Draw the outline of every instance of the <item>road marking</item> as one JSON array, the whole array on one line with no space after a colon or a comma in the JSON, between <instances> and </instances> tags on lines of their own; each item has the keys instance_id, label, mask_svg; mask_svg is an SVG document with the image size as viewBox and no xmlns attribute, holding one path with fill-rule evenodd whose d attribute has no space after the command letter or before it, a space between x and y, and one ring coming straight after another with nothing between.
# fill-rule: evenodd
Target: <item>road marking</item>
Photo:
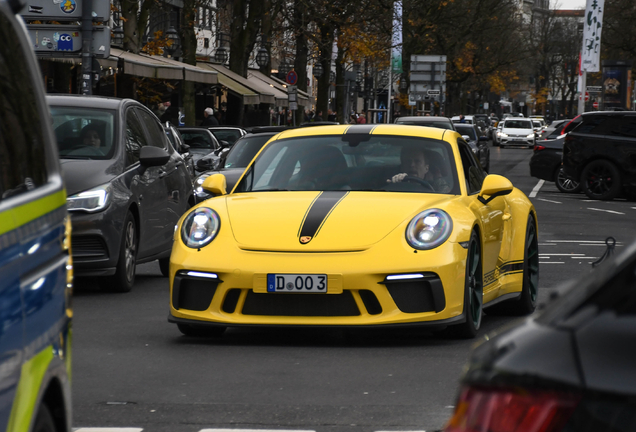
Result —
<instances>
[{"instance_id":1,"label":"road marking","mask_svg":"<svg viewBox=\"0 0 636 432\"><path fill-rule=\"evenodd\" d=\"M564 264L564 262L543 262L539 261L540 264Z\"/></svg>"},{"instance_id":2,"label":"road marking","mask_svg":"<svg viewBox=\"0 0 636 432\"><path fill-rule=\"evenodd\" d=\"M600 241L602 240L597 241L593 240L549 240L550 243L574 243L591 244L596 243L601 244L605 244L605 240ZM617 244L619 243L621 242L617 242Z\"/></svg>"},{"instance_id":3,"label":"road marking","mask_svg":"<svg viewBox=\"0 0 636 432\"><path fill-rule=\"evenodd\" d=\"M549 200L545 199L537 198L537 200L543 201L545 202L561 204L563 202Z\"/></svg>"},{"instance_id":4,"label":"road marking","mask_svg":"<svg viewBox=\"0 0 636 432\"><path fill-rule=\"evenodd\" d=\"M529 198L533 198L536 197L537 194L545 182L545 180L540 180L537 184L532 191L529 196Z\"/></svg>"},{"instance_id":5,"label":"road marking","mask_svg":"<svg viewBox=\"0 0 636 432\"><path fill-rule=\"evenodd\" d=\"M198 432L316 432L311 430L295 430L273 429L237 429L212 428L208 429L202 429Z\"/></svg>"},{"instance_id":6,"label":"road marking","mask_svg":"<svg viewBox=\"0 0 636 432\"><path fill-rule=\"evenodd\" d=\"M555 256L585 256L585 254L571 253L565 253L559 254L559 253L541 254L540 252L539 256L542 257L546 255Z\"/></svg>"},{"instance_id":7,"label":"road marking","mask_svg":"<svg viewBox=\"0 0 636 432\"><path fill-rule=\"evenodd\" d=\"M588 210L591 210L605 212L613 214L625 215L625 213L609 210L593 208L588 208Z\"/></svg>"},{"instance_id":8,"label":"road marking","mask_svg":"<svg viewBox=\"0 0 636 432\"><path fill-rule=\"evenodd\" d=\"M588 259L595 260L599 258L597 257L571 257L571 259Z\"/></svg>"}]
</instances>

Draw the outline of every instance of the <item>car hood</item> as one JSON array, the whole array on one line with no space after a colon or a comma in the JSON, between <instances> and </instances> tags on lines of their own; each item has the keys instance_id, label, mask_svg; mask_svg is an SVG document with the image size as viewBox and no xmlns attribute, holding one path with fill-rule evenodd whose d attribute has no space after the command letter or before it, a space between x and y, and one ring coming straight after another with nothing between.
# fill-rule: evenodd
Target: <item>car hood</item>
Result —
<instances>
[{"instance_id":1,"label":"car hood","mask_svg":"<svg viewBox=\"0 0 636 432\"><path fill-rule=\"evenodd\" d=\"M530 134L534 133L534 130L528 129L508 128L503 127L503 132L507 134L520 135L526 136Z\"/></svg>"},{"instance_id":2,"label":"car hood","mask_svg":"<svg viewBox=\"0 0 636 432\"><path fill-rule=\"evenodd\" d=\"M219 157L213 153L215 151L208 149L194 148L190 147L189 152L192 156L194 162L195 162L204 157L208 156L214 159Z\"/></svg>"},{"instance_id":3,"label":"car hood","mask_svg":"<svg viewBox=\"0 0 636 432\"><path fill-rule=\"evenodd\" d=\"M232 232L240 248L251 250L316 252L325 251L356 251L365 250L382 239L402 224L409 221L420 210L436 206L440 203L450 199L448 195L411 193L333 191L327 192L287 191L232 194L226 197L227 206Z\"/></svg>"},{"instance_id":4,"label":"car hood","mask_svg":"<svg viewBox=\"0 0 636 432\"><path fill-rule=\"evenodd\" d=\"M106 183L110 181L115 177L120 174L121 170L117 160L98 160L76 159L61 159L62 172L68 196L87 190Z\"/></svg>"}]
</instances>

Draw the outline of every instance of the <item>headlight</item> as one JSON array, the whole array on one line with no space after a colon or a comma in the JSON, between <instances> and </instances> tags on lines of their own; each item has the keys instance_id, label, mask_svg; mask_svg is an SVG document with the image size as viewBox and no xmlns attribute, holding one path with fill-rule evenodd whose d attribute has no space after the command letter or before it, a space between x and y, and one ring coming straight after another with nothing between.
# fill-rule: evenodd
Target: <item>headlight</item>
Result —
<instances>
[{"instance_id":1,"label":"headlight","mask_svg":"<svg viewBox=\"0 0 636 432\"><path fill-rule=\"evenodd\" d=\"M448 214L442 210L438 209L429 209L420 213L411 220L406 230L406 239L409 245L414 248L420 250L432 249L440 245L448 239L452 230L452 220Z\"/></svg>"},{"instance_id":2,"label":"headlight","mask_svg":"<svg viewBox=\"0 0 636 432\"><path fill-rule=\"evenodd\" d=\"M500 137L507 138L508 136L508 134L501 132L499 134Z\"/></svg>"},{"instance_id":3,"label":"headlight","mask_svg":"<svg viewBox=\"0 0 636 432\"><path fill-rule=\"evenodd\" d=\"M220 226L220 219L218 215L214 210L204 207L200 207L188 214L182 223L181 234L182 240L186 246L197 249L205 246L213 240L219 232Z\"/></svg>"},{"instance_id":4,"label":"headlight","mask_svg":"<svg viewBox=\"0 0 636 432\"><path fill-rule=\"evenodd\" d=\"M534 139L535 135L534 133L530 134L529 134L525 137L528 139Z\"/></svg>"},{"instance_id":5,"label":"headlight","mask_svg":"<svg viewBox=\"0 0 636 432\"><path fill-rule=\"evenodd\" d=\"M209 177L209 174L203 174L205 175L200 175L195 181L195 185L198 186L202 185L205 180Z\"/></svg>"},{"instance_id":6,"label":"headlight","mask_svg":"<svg viewBox=\"0 0 636 432\"><path fill-rule=\"evenodd\" d=\"M110 204L110 184L107 184L67 197L67 207L68 211L85 211L91 213L104 210Z\"/></svg>"}]
</instances>

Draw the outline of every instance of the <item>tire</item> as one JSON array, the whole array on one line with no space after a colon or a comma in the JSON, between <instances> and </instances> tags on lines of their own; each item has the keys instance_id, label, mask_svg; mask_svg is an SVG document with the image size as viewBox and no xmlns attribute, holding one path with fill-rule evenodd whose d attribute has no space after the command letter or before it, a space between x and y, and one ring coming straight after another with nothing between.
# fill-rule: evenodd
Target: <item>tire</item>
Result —
<instances>
[{"instance_id":1,"label":"tire","mask_svg":"<svg viewBox=\"0 0 636 432\"><path fill-rule=\"evenodd\" d=\"M567 177L564 173L562 167L558 167L554 175L556 187L563 193L579 193L581 190L581 184L578 182Z\"/></svg>"},{"instance_id":2,"label":"tire","mask_svg":"<svg viewBox=\"0 0 636 432\"><path fill-rule=\"evenodd\" d=\"M170 257L165 257L167 258L162 258L158 260L159 266L161 273L164 277L169 277L169 271Z\"/></svg>"},{"instance_id":3,"label":"tire","mask_svg":"<svg viewBox=\"0 0 636 432\"><path fill-rule=\"evenodd\" d=\"M221 338L227 327L219 326L210 327L206 326L199 326L187 324L177 323L177 326L179 330L183 335L191 337L214 337Z\"/></svg>"},{"instance_id":4,"label":"tire","mask_svg":"<svg viewBox=\"0 0 636 432\"><path fill-rule=\"evenodd\" d=\"M132 289L135 280L136 262L136 257L138 246L138 237L135 219L132 213L128 212L125 220L120 249L119 258L116 269L116 272L112 279L112 290L119 292L128 292Z\"/></svg>"},{"instance_id":5,"label":"tire","mask_svg":"<svg viewBox=\"0 0 636 432\"><path fill-rule=\"evenodd\" d=\"M33 427L32 432L56 432L55 423L52 415L49 409L45 404L41 404L38 410Z\"/></svg>"},{"instance_id":6,"label":"tire","mask_svg":"<svg viewBox=\"0 0 636 432\"><path fill-rule=\"evenodd\" d=\"M481 253L481 244L479 236L476 231L473 231L469 243L466 263L464 297L464 315L467 320L463 323L452 327L452 329L458 337L468 339L475 337L481 325L483 313L483 277Z\"/></svg>"},{"instance_id":7,"label":"tire","mask_svg":"<svg viewBox=\"0 0 636 432\"><path fill-rule=\"evenodd\" d=\"M600 159L591 162L583 169L581 177L581 185L584 192L590 199L599 200L611 200L617 197L621 190L621 182L620 173L617 167L612 163L604 159Z\"/></svg>"}]
</instances>

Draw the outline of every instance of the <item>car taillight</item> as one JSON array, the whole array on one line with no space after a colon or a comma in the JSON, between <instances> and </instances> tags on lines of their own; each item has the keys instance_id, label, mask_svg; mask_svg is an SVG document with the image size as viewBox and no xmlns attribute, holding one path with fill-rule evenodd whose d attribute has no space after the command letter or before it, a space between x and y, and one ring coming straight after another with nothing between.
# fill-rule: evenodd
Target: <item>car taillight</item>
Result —
<instances>
[{"instance_id":1,"label":"car taillight","mask_svg":"<svg viewBox=\"0 0 636 432\"><path fill-rule=\"evenodd\" d=\"M521 389L493 389L470 387L463 389L453 416L445 427L445 432L556 432L562 430L574 411L580 400L580 395L549 391L529 391Z\"/></svg>"},{"instance_id":2,"label":"car taillight","mask_svg":"<svg viewBox=\"0 0 636 432\"><path fill-rule=\"evenodd\" d=\"M576 117L569 122L568 123L562 130L563 135L564 134L568 132L577 124L581 121L581 115L577 115Z\"/></svg>"},{"instance_id":3,"label":"car taillight","mask_svg":"<svg viewBox=\"0 0 636 432\"><path fill-rule=\"evenodd\" d=\"M535 152L541 151L546 149L546 147L541 145L535 145L533 151L534 149L534 153Z\"/></svg>"}]
</instances>

